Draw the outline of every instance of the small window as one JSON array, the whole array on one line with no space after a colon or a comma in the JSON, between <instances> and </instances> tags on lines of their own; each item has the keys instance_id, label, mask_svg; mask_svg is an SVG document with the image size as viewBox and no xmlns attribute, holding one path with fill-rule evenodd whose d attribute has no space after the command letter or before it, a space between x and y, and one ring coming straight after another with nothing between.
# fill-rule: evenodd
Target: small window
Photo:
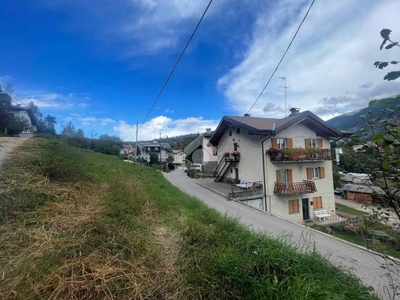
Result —
<instances>
[{"instance_id":1,"label":"small window","mask_svg":"<svg viewBox=\"0 0 400 300\"><path fill-rule=\"evenodd\" d=\"M154 150L157 151L160 149L157 147L155 147Z\"/></svg>"},{"instance_id":2,"label":"small window","mask_svg":"<svg viewBox=\"0 0 400 300\"><path fill-rule=\"evenodd\" d=\"M281 149L287 149L287 144L286 139L279 138L275 139L277 140L277 147Z\"/></svg>"},{"instance_id":3,"label":"small window","mask_svg":"<svg viewBox=\"0 0 400 300\"><path fill-rule=\"evenodd\" d=\"M232 131L229 131L229 136L232 136Z\"/></svg>"},{"instance_id":4,"label":"small window","mask_svg":"<svg viewBox=\"0 0 400 300\"><path fill-rule=\"evenodd\" d=\"M289 214L299 213L299 200L297 199L293 199L295 200L289 200L288 202L289 210Z\"/></svg>"},{"instance_id":5,"label":"small window","mask_svg":"<svg viewBox=\"0 0 400 300\"><path fill-rule=\"evenodd\" d=\"M236 133L239 134L240 132L240 128L237 128Z\"/></svg>"},{"instance_id":6,"label":"small window","mask_svg":"<svg viewBox=\"0 0 400 300\"><path fill-rule=\"evenodd\" d=\"M312 177L313 179L320 178L320 171L319 167L314 167L316 168L312 168Z\"/></svg>"},{"instance_id":7,"label":"small window","mask_svg":"<svg viewBox=\"0 0 400 300\"><path fill-rule=\"evenodd\" d=\"M313 197L313 206L314 210L321 209L323 208L322 203L322 197Z\"/></svg>"}]
</instances>

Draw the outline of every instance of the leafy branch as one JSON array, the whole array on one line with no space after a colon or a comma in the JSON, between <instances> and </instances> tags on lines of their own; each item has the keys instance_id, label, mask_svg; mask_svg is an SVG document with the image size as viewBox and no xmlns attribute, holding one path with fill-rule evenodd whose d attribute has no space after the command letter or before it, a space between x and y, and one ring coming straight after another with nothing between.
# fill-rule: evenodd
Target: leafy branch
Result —
<instances>
[{"instance_id":1,"label":"leafy branch","mask_svg":"<svg viewBox=\"0 0 400 300\"><path fill-rule=\"evenodd\" d=\"M382 50L386 43L391 42L384 48L388 50L396 46L400 47L399 43L395 42L390 39L390 33L393 32L389 29L382 29L380 33L380 34L383 39L383 41L380 47L380 50ZM374 64L375 67L379 69L383 69L389 65L389 64L393 64L394 65L400 63L400 61L394 61L388 62L380 61L376 61ZM388 80L389 81L394 80L400 77L400 71L390 71L384 78L384 80Z\"/></svg>"}]
</instances>

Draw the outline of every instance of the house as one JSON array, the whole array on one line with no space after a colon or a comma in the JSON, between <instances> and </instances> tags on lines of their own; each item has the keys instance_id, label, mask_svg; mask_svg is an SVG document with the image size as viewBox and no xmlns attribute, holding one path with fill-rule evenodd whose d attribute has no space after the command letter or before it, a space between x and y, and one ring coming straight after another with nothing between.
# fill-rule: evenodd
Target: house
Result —
<instances>
[{"instance_id":1,"label":"house","mask_svg":"<svg viewBox=\"0 0 400 300\"><path fill-rule=\"evenodd\" d=\"M369 174L359 173L341 173L340 176L340 180L342 184L357 184L372 185L371 179Z\"/></svg>"},{"instance_id":2,"label":"house","mask_svg":"<svg viewBox=\"0 0 400 300\"><path fill-rule=\"evenodd\" d=\"M120 151L120 155L122 155L127 158L130 158L134 156L135 154L135 147L130 145L123 145Z\"/></svg>"},{"instance_id":3,"label":"house","mask_svg":"<svg viewBox=\"0 0 400 300\"><path fill-rule=\"evenodd\" d=\"M21 137L31 137L37 130L39 126L38 121L36 117L31 109L27 107L24 107L18 104L18 105L13 106L12 104L8 109L8 114L11 115L15 117L21 117L27 120L29 125L18 135Z\"/></svg>"},{"instance_id":4,"label":"house","mask_svg":"<svg viewBox=\"0 0 400 300\"><path fill-rule=\"evenodd\" d=\"M217 154L217 150L214 146L209 143L210 138L213 133L210 128L207 128L205 133L201 134L187 146L184 150L186 154L186 158L192 162L197 164L201 164L205 173L212 173L217 165L218 158Z\"/></svg>"},{"instance_id":5,"label":"house","mask_svg":"<svg viewBox=\"0 0 400 300\"><path fill-rule=\"evenodd\" d=\"M258 182L261 187L259 195L254 195L253 199L258 196L262 210L281 217L297 222L313 218L314 212L322 209L329 213L335 211L332 169L332 161L335 153L330 148L330 139L340 137L340 133L335 129L310 111L301 112L293 107L289 116L281 119L252 117L248 115L242 116L224 116L211 138L209 142L218 148L218 163L215 173L215 181L252 182Z\"/></svg>"},{"instance_id":6,"label":"house","mask_svg":"<svg viewBox=\"0 0 400 300\"><path fill-rule=\"evenodd\" d=\"M138 148L138 154L140 158L145 159L147 155L154 154L158 155L158 161L161 162L166 162L170 155L171 149L169 143L162 143L155 141L151 142L143 142L139 143Z\"/></svg>"},{"instance_id":7,"label":"house","mask_svg":"<svg viewBox=\"0 0 400 300\"><path fill-rule=\"evenodd\" d=\"M173 163L177 165L180 165L185 164L186 155L184 151L181 149L173 149L171 152L171 154L173 158Z\"/></svg>"},{"instance_id":8,"label":"house","mask_svg":"<svg viewBox=\"0 0 400 300\"><path fill-rule=\"evenodd\" d=\"M382 197L386 194L385 193L380 187L371 185L361 184L353 184L349 183L344 185L342 189L344 198L358 202L366 204L374 204L374 200L379 199L377 198Z\"/></svg>"}]
</instances>

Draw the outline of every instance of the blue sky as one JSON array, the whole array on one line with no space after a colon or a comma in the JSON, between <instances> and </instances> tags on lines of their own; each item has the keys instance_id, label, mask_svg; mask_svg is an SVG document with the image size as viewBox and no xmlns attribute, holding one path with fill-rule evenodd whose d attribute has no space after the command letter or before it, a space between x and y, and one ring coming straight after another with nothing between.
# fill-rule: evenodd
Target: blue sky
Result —
<instances>
[{"instance_id":1,"label":"blue sky","mask_svg":"<svg viewBox=\"0 0 400 300\"><path fill-rule=\"evenodd\" d=\"M57 117L59 128L70 120L89 137L104 134L118 135L125 140L135 140L135 123L140 123L139 140L190 133L204 132L209 126L214 129L223 115L242 115L248 111L271 75L311 2L303 0L272 1L264 0L215 0L166 88L146 120L146 115L205 8L209 0L96 0L35 0L3 0L0 15L1 48L0 83L13 83L15 102L23 104L34 101L43 113ZM379 51L381 40L379 33L382 28L392 28L392 40L400 41L400 1L392 0L341 0L335 1L317 0L302 28L276 75L261 98L250 112L252 116L285 117L283 81L279 77L287 77L287 108L295 106L315 113L325 119L364 107L372 99L400 94L400 82L385 82L381 79L389 70L376 70L372 64L377 60L398 60L399 50Z\"/></svg>"}]
</instances>

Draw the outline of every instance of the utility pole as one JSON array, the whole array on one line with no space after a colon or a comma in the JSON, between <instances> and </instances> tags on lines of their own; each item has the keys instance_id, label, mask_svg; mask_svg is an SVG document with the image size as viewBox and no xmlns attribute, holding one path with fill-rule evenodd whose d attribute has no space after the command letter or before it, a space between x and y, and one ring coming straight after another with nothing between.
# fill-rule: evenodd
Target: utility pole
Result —
<instances>
[{"instance_id":1,"label":"utility pole","mask_svg":"<svg viewBox=\"0 0 400 300\"><path fill-rule=\"evenodd\" d=\"M136 125L136 134L135 149L135 164L137 161L137 153L138 151L137 152L138 147L137 149L138 134L138 122Z\"/></svg>"},{"instance_id":2,"label":"utility pole","mask_svg":"<svg viewBox=\"0 0 400 300\"><path fill-rule=\"evenodd\" d=\"M285 117L287 117L287 102L286 95L286 91L289 87L286 86L286 77L278 77L281 78L283 81L284 79L284 86L280 86L278 87L284 88L285 102Z\"/></svg>"}]
</instances>

